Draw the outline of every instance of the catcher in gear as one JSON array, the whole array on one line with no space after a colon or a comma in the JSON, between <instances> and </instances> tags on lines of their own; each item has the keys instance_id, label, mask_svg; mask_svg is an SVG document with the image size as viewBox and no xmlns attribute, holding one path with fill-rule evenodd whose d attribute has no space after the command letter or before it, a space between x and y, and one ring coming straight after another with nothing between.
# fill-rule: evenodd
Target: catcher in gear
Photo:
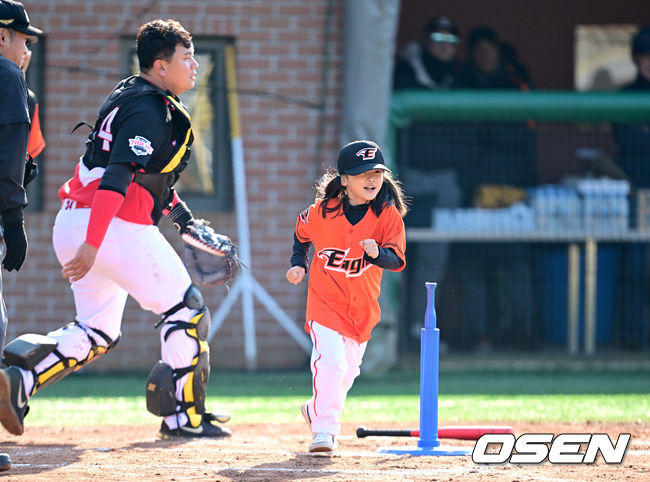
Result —
<instances>
[{"instance_id":1,"label":"catcher in gear","mask_svg":"<svg viewBox=\"0 0 650 482\"><path fill-rule=\"evenodd\" d=\"M194 86L197 68L191 35L175 20L154 20L141 26L137 33L136 47L141 74L122 80L104 102L74 175L58 192L63 204L54 224L53 245L64 276L70 280L77 313L73 321L45 336L32 334L20 336L6 346L4 353L5 368L0 371L0 422L11 434L23 434L28 399L40 390L110 351L119 341L122 316L127 296L131 295L145 309L160 315L161 360L153 367L146 387L147 410L163 418L160 430L161 437L222 437L230 435L230 431L214 423L229 420L228 413L207 413L205 406L206 389L210 371L208 336L211 320L200 291L192 282L183 262L156 226L162 215L169 215L180 228L184 238L204 240L197 222L173 188L189 159L189 151L193 138L189 113L177 97Z\"/></svg>"}]
</instances>

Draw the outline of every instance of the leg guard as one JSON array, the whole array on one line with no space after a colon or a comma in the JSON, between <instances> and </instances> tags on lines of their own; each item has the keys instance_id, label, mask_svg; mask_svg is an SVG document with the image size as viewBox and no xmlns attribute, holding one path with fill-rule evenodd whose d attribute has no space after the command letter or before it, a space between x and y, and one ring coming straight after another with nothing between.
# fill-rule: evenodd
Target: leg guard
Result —
<instances>
[{"instance_id":1,"label":"leg guard","mask_svg":"<svg viewBox=\"0 0 650 482\"><path fill-rule=\"evenodd\" d=\"M210 372L209 351L207 340L211 324L210 313L203 303L202 297L199 290L192 284L185 294L183 301L164 314L163 321L169 326L164 337L165 342L172 333L182 330L184 334L196 342L196 352L189 366L173 369L163 362L159 362L151 373L147 387L147 409L156 415L163 416L184 412L194 428L200 425L205 408L205 402L206 390ZM188 308L195 312L188 321L168 319L183 308ZM182 400L175 398L176 383L186 375L182 390ZM175 406L173 413L168 413L171 402L169 396L170 390L174 400Z\"/></svg>"},{"instance_id":2,"label":"leg guard","mask_svg":"<svg viewBox=\"0 0 650 482\"><path fill-rule=\"evenodd\" d=\"M70 373L79 369L86 364L107 353L118 343L119 339L113 340L100 330L94 329L77 321L74 321L62 327L59 331L76 329L89 340L90 346L88 353L81 359L70 357L60 351L57 341L49 336L29 334L19 337L6 346L4 352L4 357L6 365L16 365L24 369L32 371L34 378L34 386L29 396L43 388L65 377ZM51 361L43 367L41 362L47 361Z\"/></svg>"},{"instance_id":3,"label":"leg guard","mask_svg":"<svg viewBox=\"0 0 650 482\"><path fill-rule=\"evenodd\" d=\"M146 402L147 410L157 416L163 416L173 415L176 411L177 402L175 395L176 388L175 386L176 382L173 373L173 369L166 363L159 361L154 367L150 373L147 383L146 390Z\"/></svg>"},{"instance_id":4,"label":"leg guard","mask_svg":"<svg viewBox=\"0 0 650 482\"><path fill-rule=\"evenodd\" d=\"M180 406L180 412L186 412L188 416L205 412L205 399L207 383L210 369L209 364L209 357L205 351L195 358L191 367L174 370L166 363L159 361L152 370L147 381L146 394L147 410L157 416L167 416L176 414ZM190 376L183 387L183 401L178 401L175 396L177 380L183 377L189 370Z\"/></svg>"},{"instance_id":5,"label":"leg guard","mask_svg":"<svg viewBox=\"0 0 650 482\"><path fill-rule=\"evenodd\" d=\"M4 348L3 357L3 364L6 366L16 365L25 370L31 370L51 353L56 350L57 344L56 340L46 336L35 334L26 334L16 338Z\"/></svg>"}]
</instances>

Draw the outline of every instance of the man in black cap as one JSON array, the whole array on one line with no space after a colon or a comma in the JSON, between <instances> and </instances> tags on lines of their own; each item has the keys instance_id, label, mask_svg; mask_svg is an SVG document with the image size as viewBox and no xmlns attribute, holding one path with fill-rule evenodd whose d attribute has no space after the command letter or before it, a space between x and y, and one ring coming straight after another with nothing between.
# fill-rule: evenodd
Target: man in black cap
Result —
<instances>
[{"instance_id":1,"label":"man in black cap","mask_svg":"<svg viewBox=\"0 0 650 482\"><path fill-rule=\"evenodd\" d=\"M24 226L23 210L27 203L24 185L25 167L30 125L30 120L27 102L27 88L21 68L28 51L27 45L35 37L41 35L42 31L31 26L26 11L21 3L8 0L0 0L0 214L1 220L0 241L4 239L6 255L0 242L0 256L3 267L9 271L20 269L25 259L27 251L27 241ZM4 345L7 322L6 310L2 296L2 281L0 275L0 350ZM8 454L0 454L0 471L7 470L12 466Z\"/></svg>"},{"instance_id":2,"label":"man in black cap","mask_svg":"<svg viewBox=\"0 0 650 482\"><path fill-rule=\"evenodd\" d=\"M621 313L618 337L623 348L637 350L645 350L650 344L650 307L647 302L648 276L648 243L627 243L621 254L622 281L619 286L619 296ZM614 124L613 129L618 148L618 163L629 179L634 190L643 189L650 189L650 123L636 123ZM637 69L637 75L633 82L623 86L622 91L626 92L641 91L650 94L650 26L643 26L633 38L631 45L631 57Z\"/></svg>"},{"instance_id":3,"label":"man in black cap","mask_svg":"<svg viewBox=\"0 0 650 482\"><path fill-rule=\"evenodd\" d=\"M449 145L449 139L466 139L467 126L453 122L418 122L410 126L406 135L413 140L405 142L409 151L401 160L400 177L406 187L407 195L412 198L412 208L403 220L408 227L431 227L431 208L456 208L459 202L458 171L457 166L465 151ZM394 71L393 90L414 89L425 91L445 91L457 87L457 78L460 72L458 57L460 40L458 27L449 17L437 16L430 19L423 30L420 42L409 43L400 53ZM400 338L401 350L409 351L408 343L418 346L421 315L426 309L426 299L421 294L421 288L426 281L443 279L446 271L449 243L411 243L408 248L413 260L412 269L407 273L409 290L405 317L409 323L402 323Z\"/></svg>"},{"instance_id":4,"label":"man in black cap","mask_svg":"<svg viewBox=\"0 0 650 482\"><path fill-rule=\"evenodd\" d=\"M619 149L619 160L620 166L631 180L636 188L650 188L650 126L646 124L621 124L614 127ZM650 92L650 25L641 28L632 40L631 51L631 57L637 69L637 74L634 81L622 87L622 91L641 91Z\"/></svg>"},{"instance_id":5,"label":"man in black cap","mask_svg":"<svg viewBox=\"0 0 650 482\"><path fill-rule=\"evenodd\" d=\"M401 51L394 73L394 89L422 88L429 89L448 89L454 86L459 66L457 59L459 40L459 31L455 24L447 17L434 17L427 25L424 32L424 40L420 43L410 43Z\"/></svg>"}]
</instances>

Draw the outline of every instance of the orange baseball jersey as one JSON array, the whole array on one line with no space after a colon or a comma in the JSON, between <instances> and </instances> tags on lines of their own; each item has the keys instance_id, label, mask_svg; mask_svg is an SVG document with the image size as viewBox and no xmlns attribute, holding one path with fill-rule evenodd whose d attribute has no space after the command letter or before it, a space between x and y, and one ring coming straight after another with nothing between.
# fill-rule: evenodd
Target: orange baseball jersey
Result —
<instances>
[{"instance_id":1,"label":"orange baseball jersey","mask_svg":"<svg viewBox=\"0 0 650 482\"><path fill-rule=\"evenodd\" d=\"M371 208L357 224L351 225L340 208L338 212L330 213L324 219L319 209L320 201L312 205L298 216L295 229L296 236L301 243L311 242L315 250L310 268L305 330L309 332L308 322L312 320L361 343L369 339L373 328L380 320L380 309L378 299L383 269L364 260L364 252L359 242L366 239L374 239L380 247L392 248L403 263L397 272L405 268L405 232L402 218L394 205L384 209L378 218ZM330 200L331 205L335 205L336 200Z\"/></svg>"},{"instance_id":2,"label":"orange baseball jersey","mask_svg":"<svg viewBox=\"0 0 650 482\"><path fill-rule=\"evenodd\" d=\"M39 107L38 102L34 106L33 114L30 112L31 122L27 152L34 160L42 152L46 145L42 132L40 124Z\"/></svg>"}]
</instances>

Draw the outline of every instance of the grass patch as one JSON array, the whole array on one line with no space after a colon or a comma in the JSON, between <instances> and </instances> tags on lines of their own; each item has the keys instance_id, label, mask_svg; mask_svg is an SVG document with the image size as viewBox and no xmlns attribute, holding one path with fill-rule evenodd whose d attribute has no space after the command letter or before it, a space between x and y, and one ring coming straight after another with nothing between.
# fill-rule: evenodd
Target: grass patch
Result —
<instances>
[{"instance_id":1,"label":"grass patch","mask_svg":"<svg viewBox=\"0 0 650 482\"><path fill-rule=\"evenodd\" d=\"M441 423L460 423L472 421L511 423L518 421L566 422L602 421L613 422L637 421L650 422L650 372L598 371L576 372L529 372L496 371L492 372L444 372L440 374L439 418ZM144 392L147 374L108 375L92 374L75 374L45 389L30 402L31 410L26 420L26 426L72 426L76 425L157 424L160 419L146 412ZM309 373L213 373L209 385L207 406L225 408L231 411L234 423L277 423L302 422L298 406L311 395L311 379ZM342 418L343 422L361 422L394 421L396 426L416 426L419 418L419 372L391 372L380 377L361 375L350 392Z\"/></svg>"}]
</instances>

